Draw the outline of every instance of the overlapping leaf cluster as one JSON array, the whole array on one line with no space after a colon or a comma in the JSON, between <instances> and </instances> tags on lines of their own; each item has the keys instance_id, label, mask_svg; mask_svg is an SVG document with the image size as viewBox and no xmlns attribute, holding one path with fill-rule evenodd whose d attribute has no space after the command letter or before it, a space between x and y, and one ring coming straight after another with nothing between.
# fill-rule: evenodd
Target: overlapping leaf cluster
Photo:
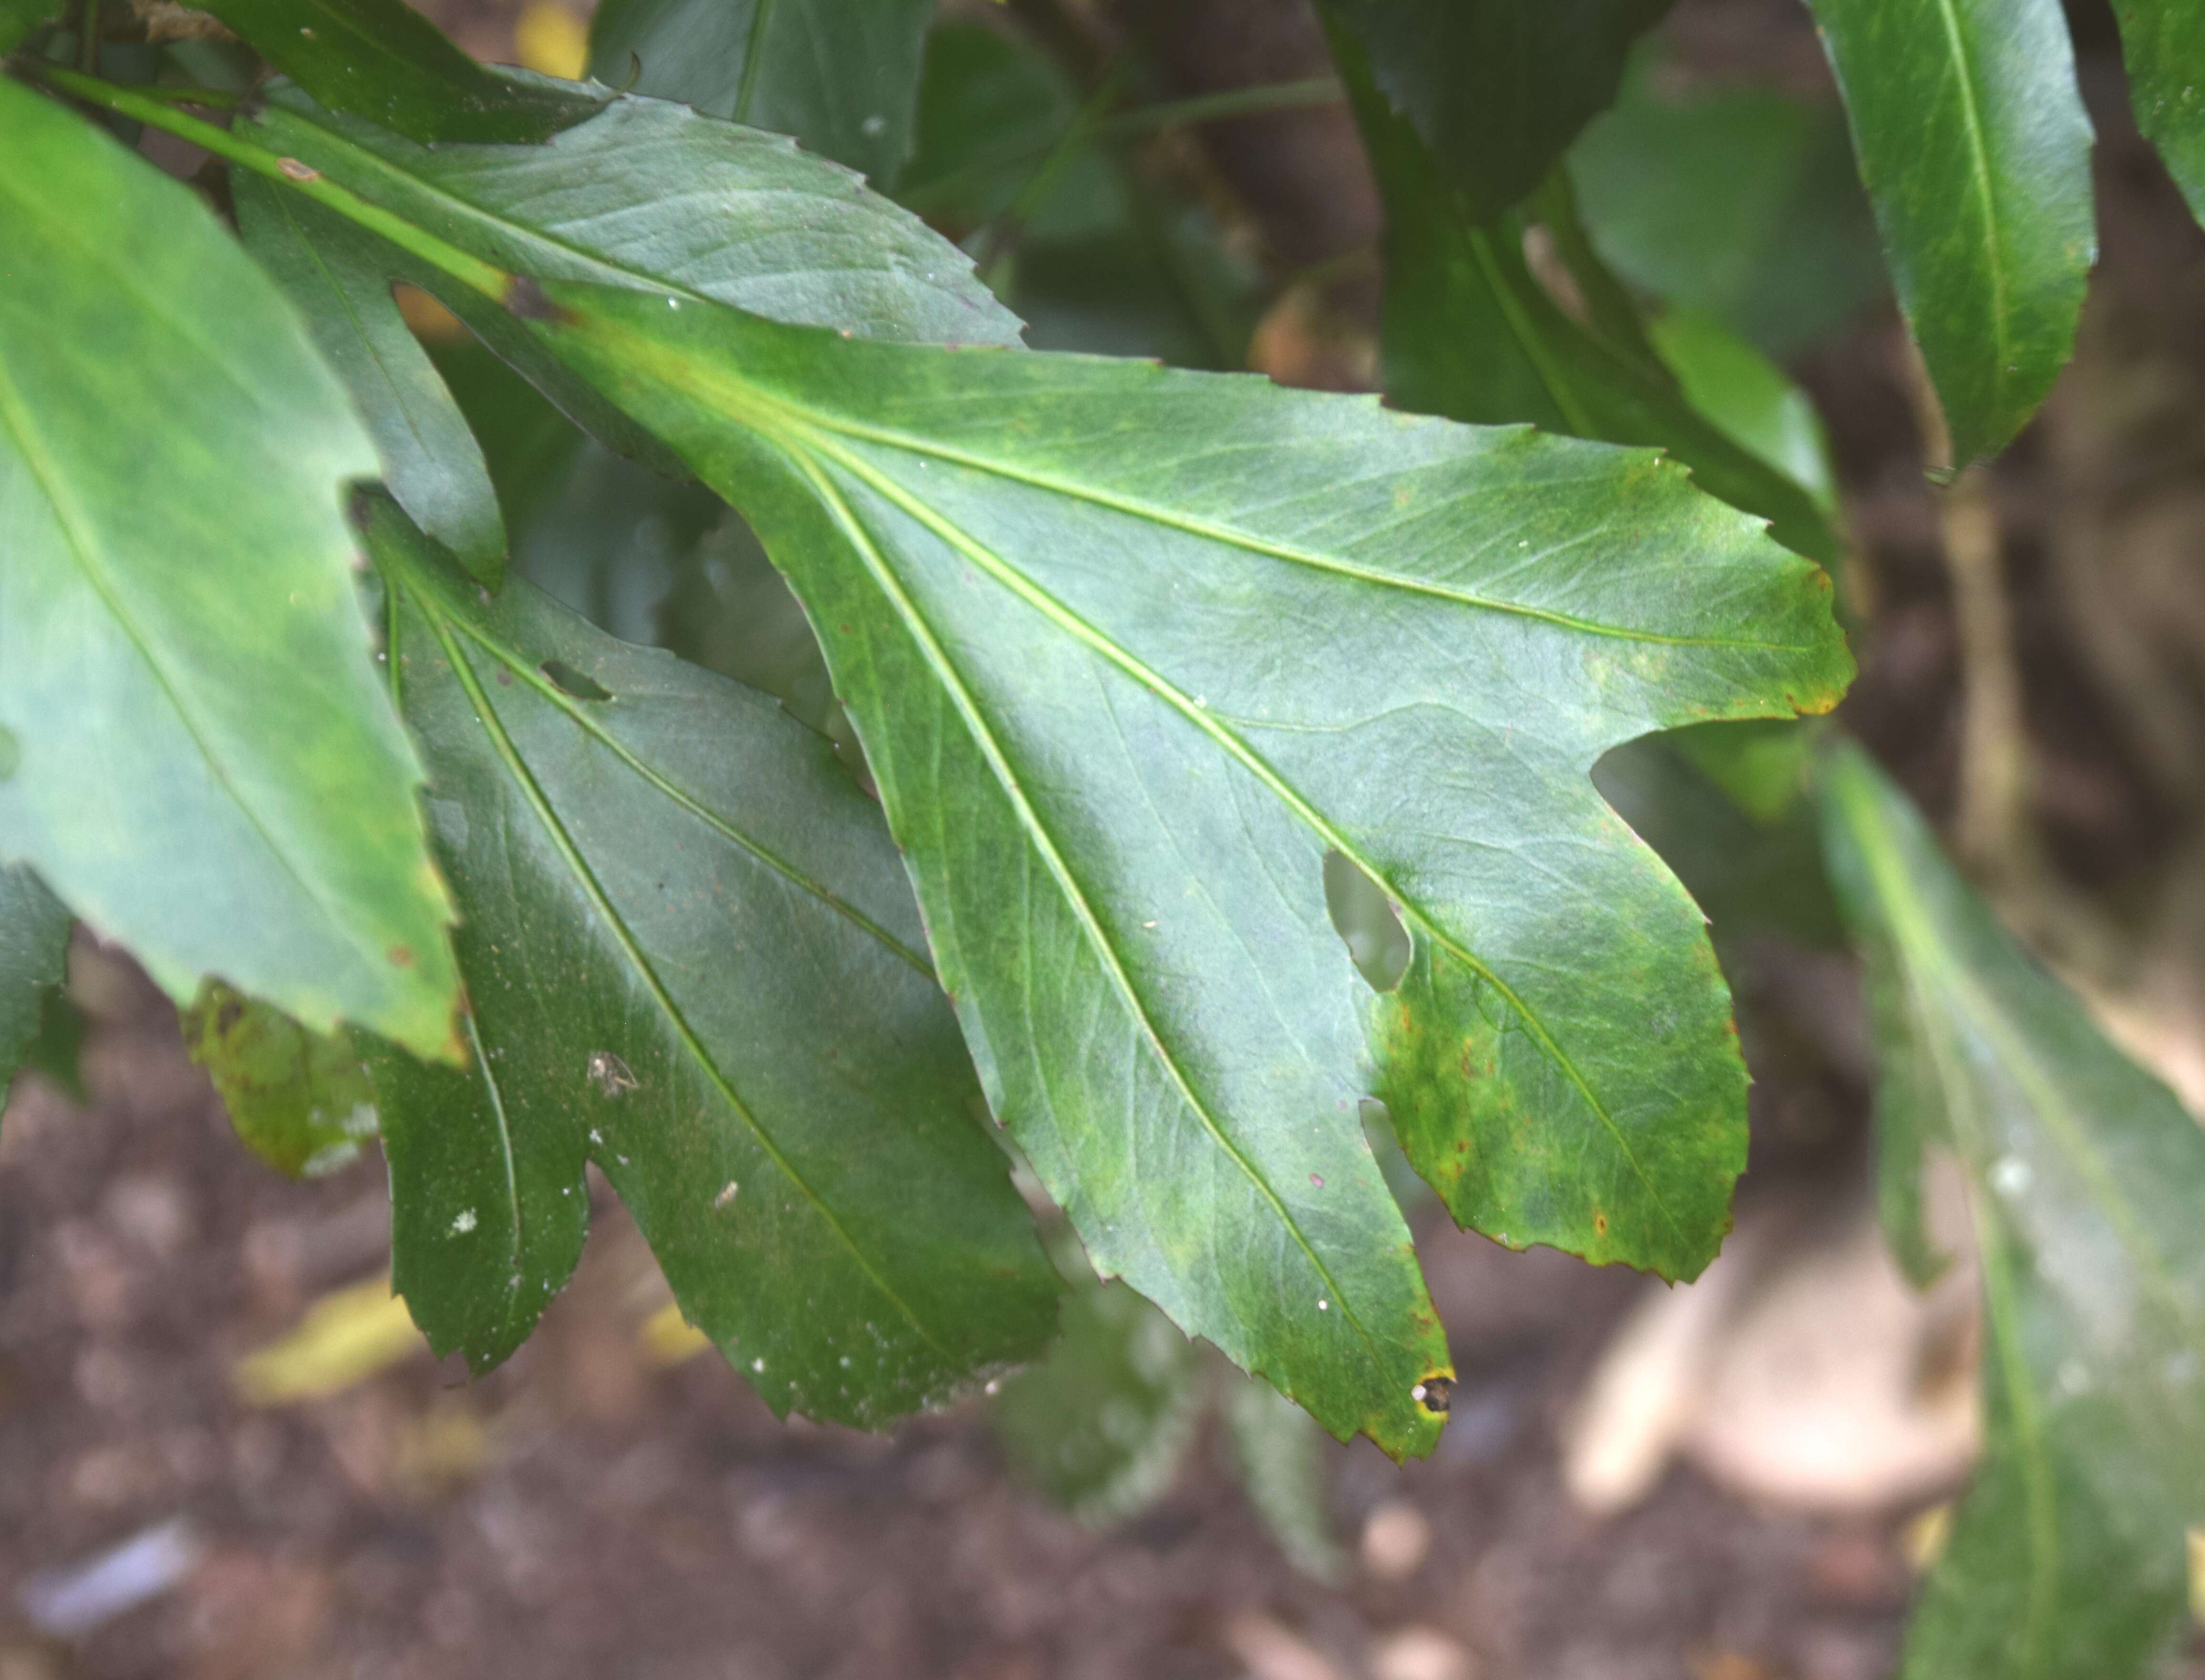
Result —
<instances>
[{"instance_id":1,"label":"overlapping leaf cluster","mask_svg":"<svg viewBox=\"0 0 2205 1680\"><path fill-rule=\"evenodd\" d=\"M1138 246L1180 296L1197 361L1238 359L1246 297L1174 256L1133 175L1097 151L1097 105L978 30L935 32L918 2L607 0L585 84L478 67L399 0L222 0L210 9L288 80L169 97L96 80L43 0L1 6L0 276L0 1056L28 1041L74 915L127 946L181 1002L248 1139L293 1171L348 1144L371 1095L392 1172L396 1284L433 1343L486 1368L520 1343L578 1257L594 1162L634 1212L686 1312L776 1409L871 1424L944 1398L1048 1343L1061 1293L1006 1158L1022 1156L1106 1279L1069 1296L1070 1342L1006 1401L1011 1436L1098 1508L1174 1457L1192 1415L1190 1335L1207 1339L1330 1429L1406 1455L1436 1440L1454 1374L1403 1220L1359 1120L1369 1097L1460 1223L1685 1279L1719 1246L1744 1150L1744 1072L1700 908L1590 783L1596 760L1659 730L1678 745L1610 762L1613 787L1689 760L1769 834L1801 781L1804 739L1724 726L1828 709L1851 674L1824 571L1843 547L1812 413L1771 365L1792 242L1709 211L1725 263L1684 262L1576 134L1614 95L1660 0L1325 7L1338 68L1386 199L1386 386L1395 407L1136 362L1036 352L964 254L889 199L916 146L910 202L991 228L1061 214L1061 252ZM1994 1341L1994 1454L1916 1638L1920 1672L2065 1675L2144 1659L2158 1620L1996 1623L2017 1581L2074 1599L2083 1576L2044 1540L2069 1517L2165 1611L2172 1526L2196 1518L2192 1434L2161 1404L2196 1338L2194 1272L2165 1190L2197 1180L2195 1138L1995 934L1870 773L1848 760L1829 778L1830 852L1888 1000L1894 1185L1939 1141L1973 1173ZM2091 253L2085 123L2052 2L1818 0L1875 225L1964 463L2011 438L2065 358ZM786 579L806 720L698 665L615 640L509 571L526 502L583 445L675 480L699 525L731 505ZM2124 8L2140 116L2194 193L2187 13ZM426 292L544 399L528 438L482 424L506 377L423 349L391 287ZM223 162L236 233L62 99L193 139ZM1627 93L1617 121L1779 137L1769 156L1820 181L1835 129L1748 102L1662 118ZM1406 965L1376 990L1334 931L1338 899L1389 905ZM1842 181L1801 238L1848 258L1827 321L1858 302L1865 211ZM1308 1458L1246 1386L1231 1410L1251 1458ZM2101 1278L2054 1260L2085 1226L2121 1253ZM960 148L961 112L1000 107L1006 150ZM1001 290L1040 298L998 240L975 236ZM1041 189L1082 169L1097 182L1085 222ZM1702 312L1643 312L1674 276Z\"/></svg>"}]
</instances>

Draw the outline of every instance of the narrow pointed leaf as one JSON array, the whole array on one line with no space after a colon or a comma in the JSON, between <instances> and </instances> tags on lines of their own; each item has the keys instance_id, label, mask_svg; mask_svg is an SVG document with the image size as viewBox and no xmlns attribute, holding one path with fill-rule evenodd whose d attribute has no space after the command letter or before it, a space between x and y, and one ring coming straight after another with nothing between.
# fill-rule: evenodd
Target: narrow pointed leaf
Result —
<instances>
[{"instance_id":1,"label":"narrow pointed leaf","mask_svg":"<svg viewBox=\"0 0 2205 1680\"><path fill-rule=\"evenodd\" d=\"M892 187L912 146L922 57L934 0L603 0L591 24L591 74L609 86L691 105L702 113L794 137L807 149L864 172L883 189Z\"/></svg>"},{"instance_id":2,"label":"narrow pointed leaf","mask_svg":"<svg viewBox=\"0 0 2205 1680\"><path fill-rule=\"evenodd\" d=\"M334 1171L358 1158L360 1142L377 1130L371 1093L348 1034L313 1034L277 1012L217 982L210 982L182 1018L183 1037L191 1059L208 1072L240 1138L268 1164L294 1179Z\"/></svg>"},{"instance_id":3,"label":"narrow pointed leaf","mask_svg":"<svg viewBox=\"0 0 2205 1680\"><path fill-rule=\"evenodd\" d=\"M418 141L537 142L587 115L603 101L604 91L543 78L497 75L473 62L425 16L401 0L207 0L204 7L246 39L261 55L328 108L357 115Z\"/></svg>"},{"instance_id":4,"label":"narrow pointed leaf","mask_svg":"<svg viewBox=\"0 0 2205 1680\"><path fill-rule=\"evenodd\" d=\"M433 1055L450 1046L456 979L444 931L449 902L431 864L415 793L419 769L376 677L341 510L345 481L375 475L375 452L280 295L193 194L69 111L12 82L0 87L0 859L27 859L72 911L132 951L180 1004L215 973L320 1031L348 1018Z\"/></svg>"},{"instance_id":5,"label":"narrow pointed leaf","mask_svg":"<svg viewBox=\"0 0 2205 1680\"><path fill-rule=\"evenodd\" d=\"M542 146L419 146L360 122L329 115L294 92L278 90L270 108L245 131L258 141L501 267L534 276L633 286L728 303L770 318L835 328L860 336L972 343L1017 343L1021 325L973 276L969 258L837 165L799 151L793 143L657 100L627 98ZM610 448L671 472L679 467L645 433L545 354L511 314L392 248L385 273L425 286Z\"/></svg>"},{"instance_id":6,"label":"narrow pointed leaf","mask_svg":"<svg viewBox=\"0 0 2205 1680\"><path fill-rule=\"evenodd\" d=\"M2002 448L2036 410L2069 357L2095 246L2089 164L2092 130L2076 83L2073 53L2059 0L1810 0L1845 102L1861 175L1876 217L1894 287L1944 409L1956 466Z\"/></svg>"},{"instance_id":7,"label":"narrow pointed leaf","mask_svg":"<svg viewBox=\"0 0 2205 1680\"><path fill-rule=\"evenodd\" d=\"M2205 9L2191 0L2117 0L2113 9L2118 20L2132 106L2139 128L2154 143L2196 217L2205 219Z\"/></svg>"},{"instance_id":8,"label":"narrow pointed leaf","mask_svg":"<svg viewBox=\"0 0 2205 1680\"><path fill-rule=\"evenodd\" d=\"M1387 110L1376 94L1354 43L1335 30L1334 45L1386 204L1383 350L1387 395L1400 407L1478 424L1528 422L1550 431L1612 442L1662 447L1692 470L1697 482L1711 494L1768 520L1778 541L1828 564L1840 547L1820 508L1795 480L1736 442L1688 401L1665 366L1648 366L1633 346L1602 335L1564 312L1533 276L1523 256L1523 229L1513 214L1480 223L1406 122Z\"/></svg>"},{"instance_id":9,"label":"narrow pointed leaf","mask_svg":"<svg viewBox=\"0 0 2205 1680\"><path fill-rule=\"evenodd\" d=\"M941 1400L965 1382L1037 1351L1051 1329L1055 1284L1000 1152L986 1137L953 1018L928 969L906 881L878 814L822 741L763 697L671 658L612 641L516 579L485 608L386 502L377 502L370 538L394 590L393 657L407 716L425 745L439 846L460 900L472 1065L464 1074L383 1056L373 1066L395 1184L396 1285L438 1349L461 1348L479 1369L511 1351L574 1262L586 1220L584 1162L597 1162L635 1214L683 1308L776 1410L868 1424Z\"/></svg>"},{"instance_id":10,"label":"narrow pointed leaf","mask_svg":"<svg viewBox=\"0 0 2205 1680\"><path fill-rule=\"evenodd\" d=\"M1433 151L1475 221L1483 222L1509 209L1531 192L1589 120L1614 100L1631 43L1667 12L1673 0L1551 0L1534 5L1518 0L1329 0L1328 10L1362 45L1384 98Z\"/></svg>"},{"instance_id":11,"label":"narrow pointed leaf","mask_svg":"<svg viewBox=\"0 0 2205 1680\"><path fill-rule=\"evenodd\" d=\"M1823 775L1824 822L1834 878L1866 959L1882 1072L1876 1117L1895 1244L1920 1268L1929 1254L1918 1225L1920 1165L1929 1150L1950 1152L1963 1171L1985 1294L1988 1449L1910 1632L1903 1671L1908 1680L2118 1680L2146 1673L2182 1618L2185 1528L2205 1517L2205 1137L2167 1089L2107 1043L2073 996L2033 965L1943 859L1921 817L1856 748L1834 757Z\"/></svg>"},{"instance_id":12,"label":"narrow pointed leaf","mask_svg":"<svg viewBox=\"0 0 2205 1680\"><path fill-rule=\"evenodd\" d=\"M230 179L241 234L247 248L300 312L317 348L345 385L381 456L385 485L422 528L454 552L479 580L494 588L502 580L508 543L484 453L434 365L404 321L383 272L383 243L311 201L242 169Z\"/></svg>"},{"instance_id":13,"label":"narrow pointed leaf","mask_svg":"<svg viewBox=\"0 0 2205 1680\"><path fill-rule=\"evenodd\" d=\"M1364 1429L1396 1453L1430 1446L1447 1359L1401 1222L1357 1125L1366 1056L1412 1157L1480 1229L1689 1275L1715 1252L1743 1149L1743 1082L1721 982L1690 900L1593 793L1586 773L1607 745L1689 718L1828 707L1850 673L1822 577L1653 456L1388 413L1373 403L1105 359L864 344L641 294L556 286L545 341L659 435L749 518L805 603L913 871L936 953L999 1116L1010 1126L1097 1262L1309 1408L1338 1435ZM1374 998L1328 925L1322 873L1326 852L1343 853L1400 904L1417 953L1398 992Z\"/></svg>"},{"instance_id":14,"label":"narrow pointed leaf","mask_svg":"<svg viewBox=\"0 0 2205 1680\"><path fill-rule=\"evenodd\" d=\"M46 996L63 977L70 923L69 913L45 887L32 871L19 865L0 870L0 1100L39 1030Z\"/></svg>"}]
</instances>

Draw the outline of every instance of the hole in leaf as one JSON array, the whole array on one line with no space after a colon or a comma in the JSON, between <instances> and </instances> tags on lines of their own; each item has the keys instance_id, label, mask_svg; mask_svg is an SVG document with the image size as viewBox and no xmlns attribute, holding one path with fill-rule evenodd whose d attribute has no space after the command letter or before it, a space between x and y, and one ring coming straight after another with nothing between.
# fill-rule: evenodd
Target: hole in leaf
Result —
<instances>
[{"instance_id":1,"label":"hole in leaf","mask_svg":"<svg viewBox=\"0 0 2205 1680\"><path fill-rule=\"evenodd\" d=\"M1323 861L1323 878L1328 910L1334 926L1346 945L1352 959L1365 981L1379 992L1391 992L1400 984L1413 952L1411 939L1382 889L1361 868L1337 850L1328 850Z\"/></svg>"},{"instance_id":2,"label":"hole in leaf","mask_svg":"<svg viewBox=\"0 0 2205 1680\"><path fill-rule=\"evenodd\" d=\"M613 698L611 692L592 679L561 661L554 659L544 662L539 669L542 674L563 692L576 699L594 702L607 701Z\"/></svg>"}]
</instances>

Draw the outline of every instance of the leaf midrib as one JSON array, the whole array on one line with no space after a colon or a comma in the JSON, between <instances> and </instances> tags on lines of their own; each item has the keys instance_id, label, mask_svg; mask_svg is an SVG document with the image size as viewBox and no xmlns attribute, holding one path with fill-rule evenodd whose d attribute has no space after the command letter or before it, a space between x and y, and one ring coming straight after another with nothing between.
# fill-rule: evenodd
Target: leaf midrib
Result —
<instances>
[{"instance_id":1,"label":"leaf midrib","mask_svg":"<svg viewBox=\"0 0 2205 1680\"><path fill-rule=\"evenodd\" d=\"M1671 634L1600 622L1522 603L1507 601L1352 563L1210 520L890 427L873 425L812 407L766 389L753 382L668 352L657 340L598 317L587 324L596 337L617 341L619 358L631 365L645 365L669 388L690 393L756 432L785 443L791 430L871 442L990 475L1247 552L1375 585L1446 600L1471 608L1530 620L1578 633L1649 645L1775 653L1818 654L1816 644ZM955 353L993 353L976 349Z\"/></svg>"},{"instance_id":2,"label":"leaf midrib","mask_svg":"<svg viewBox=\"0 0 2205 1680\"><path fill-rule=\"evenodd\" d=\"M1355 1307L1273 1186L1249 1160L1198 1095L1163 1039L1078 880L1031 805L1001 745L930 627L834 484L801 448L785 452L843 529L881 592L888 597L974 740L1108 976L1123 1004L1190 1112L1264 1200L1340 1306L1343 1315L1365 1343L1375 1370L1384 1376L1388 1363Z\"/></svg>"},{"instance_id":3,"label":"leaf midrib","mask_svg":"<svg viewBox=\"0 0 2205 1680\"><path fill-rule=\"evenodd\" d=\"M782 1177L802 1194L872 1286L900 1313L936 1355L953 1367L956 1360L901 1294L889 1285L856 1243L839 1217L783 1153L774 1138L738 1094L704 1046L615 907L508 734L489 696L450 635L449 623L432 599L412 590L492 746L582 890L596 909L682 1045L708 1081L744 1124Z\"/></svg>"},{"instance_id":4,"label":"leaf midrib","mask_svg":"<svg viewBox=\"0 0 2205 1680\"><path fill-rule=\"evenodd\" d=\"M1988 152L1976 91L1972 59L1964 39L1952 0L1936 0L1938 13L1952 54L1971 168L1981 203L1986 261L1992 282L1991 327L1994 354L1992 365L1994 401L2001 410L2008 376L2009 335L2003 240L1999 224Z\"/></svg>"}]
</instances>

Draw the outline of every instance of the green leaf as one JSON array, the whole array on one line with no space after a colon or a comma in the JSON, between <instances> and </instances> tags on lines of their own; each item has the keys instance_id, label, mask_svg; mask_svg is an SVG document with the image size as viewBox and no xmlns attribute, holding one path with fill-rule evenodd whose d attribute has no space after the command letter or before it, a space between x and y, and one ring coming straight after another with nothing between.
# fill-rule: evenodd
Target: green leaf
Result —
<instances>
[{"instance_id":1,"label":"green leaf","mask_svg":"<svg viewBox=\"0 0 2205 1680\"><path fill-rule=\"evenodd\" d=\"M540 77L494 73L474 62L428 20L401 0L206 0L204 7L246 39L273 65L330 110L354 114L420 142L535 143L589 115L603 102L604 91Z\"/></svg>"},{"instance_id":2,"label":"green leaf","mask_svg":"<svg viewBox=\"0 0 2205 1680\"><path fill-rule=\"evenodd\" d=\"M485 607L387 501L376 500L368 534L392 587L395 678L431 769L431 812L460 905L472 1064L464 1073L383 1053L371 1059L394 1183L395 1281L433 1344L484 1368L515 1347L576 1261L587 1219L585 1161L597 1162L636 1216L681 1305L777 1411L868 1424L925 1405L1042 1345L1050 1329L1056 1285L1001 1154L987 1137L953 1018L929 971L908 884L877 810L835 763L831 747L765 698L709 674L602 636L518 579Z\"/></svg>"},{"instance_id":3,"label":"green leaf","mask_svg":"<svg viewBox=\"0 0 2205 1680\"><path fill-rule=\"evenodd\" d=\"M1138 1514L1167 1492L1180 1471L1204 1410L1203 1371L1196 1351L1162 1313L1125 1285L1090 1282L1073 1290L1063 1301L1061 1334L1045 1358L1004 1382L993 1416L1013 1465L1052 1502L1089 1524L1102 1525Z\"/></svg>"},{"instance_id":4,"label":"green leaf","mask_svg":"<svg viewBox=\"0 0 2205 1680\"><path fill-rule=\"evenodd\" d=\"M1836 511L1836 485L1826 434L1810 398L1760 353L1706 313L1682 309L1666 312L1649 325L1649 335L1688 401L1741 448L1796 482L1826 513Z\"/></svg>"},{"instance_id":5,"label":"green leaf","mask_svg":"<svg viewBox=\"0 0 2205 1680\"><path fill-rule=\"evenodd\" d=\"M6 1087L39 1031L46 997L63 978L70 924L68 911L46 889L32 871L20 865L0 869L0 1101L4 1101Z\"/></svg>"},{"instance_id":6,"label":"green leaf","mask_svg":"<svg viewBox=\"0 0 2205 1680\"><path fill-rule=\"evenodd\" d=\"M1846 105L1861 175L1876 217L1896 292L1945 411L1955 466L2000 449L2032 414L2069 357L2095 246L2089 165L2092 131L2076 84L2072 49L2058 0L1810 0Z\"/></svg>"},{"instance_id":7,"label":"green leaf","mask_svg":"<svg viewBox=\"0 0 2205 1680\"><path fill-rule=\"evenodd\" d=\"M1614 98L1632 42L1666 13L1673 0L1551 0L1534 5L1518 0L1328 0L1328 13L1359 43L1384 101L1429 146L1473 222L1485 222L1513 206L1534 189L1588 122Z\"/></svg>"},{"instance_id":8,"label":"green leaf","mask_svg":"<svg viewBox=\"0 0 2205 1680\"><path fill-rule=\"evenodd\" d=\"M1652 456L1388 413L1374 403L1113 360L868 344L633 292L554 285L544 341L657 433L751 521L805 604L913 872L940 968L1001 1117L1106 1274L1122 1275L1181 1325L1272 1380L1341 1437L1362 1428L1394 1452L1428 1449L1441 1419L1423 1400L1447 1359L1400 1220L1357 1125L1358 1038L1411 1155L1481 1230L1688 1274L1713 1255L1743 1148L1743 1077L1697 911L1591 790L1586 771L1614 741L1688 719L1828 706L1851 671L1821 575ZM1341 852L1400 904L1418 952L1399 992L1373 998L1329 928L1322 864Z\"/></svg>"},{"instance_id":9,"label":"green leaf","mask_svg":"<svg viewBox=\"0 0 2205 1680\"><path fill-rule=\"evenodd\" d=\"M0 0L0 52L11 50L28 37L41 22L59 14L61 8L60 0Z\"/></svg>"},{"instance_id":10,"label":"green leaf","mask_svg":"<svg viewBox=\"0 0 2205 1680\"><path fill-rule=\"evenodd\" d=\"M1615 106L1590 123L1567 160L1594 243L1602 257L1636 285L1681 307L1709 313L1772 356L1785 357L1842 329L1887 287L1872 211L1859 184L1842 115L1834 104L1809 103L1762 88L1727 87L1679 100L1665 95L1653 75L1631 77Z\"/></svg>"},{"instance_id":11,"label":"green leaf","mask_svg":"<svg viewBox=\"0 0 2205 1680\"><path fill-rule=\"evenodd\" d=\"M699 112L794 137L810 150L862 171L883 188L892 187L912 146L918 86L933 0L603 0L591 25L591 71L605 83L693 106Z\"/></svg>"},{"instance_id":12,"label":"green leaf","mask_svg":"<svg viewBox=\"0 0 2205 1680\"><path fill-rule=\"evenodd\" d=\"M377 1131L371 1092L348 1034L313 1034L273 1009L211 980L181 1019L186 1048L193 1060L208 1072L240 1138L262 1159L290 1178L318 1176L348 1164L359 1155L360 1141Z\"/></svg>"},{"instance_id":13,"label":"green leaf","mask_svg":"<svg viewBox=\"0 0 2205 1680\"><path fill-rule=\"evenodd\" d=\"M348 1018L434 1055L450 1048L456 978L445 933L449 903L430 862L415 792L419 768L377 679L353 573L355 545L341 517L342 485L377 472L374 451L281 296L193 194L64 109L13 82L0 82L0 858L27 860L74 913L127 946L181 1004L214 973L323 1032Z\"/></svg>"},{"instance_id":14,"label":"green leaf","mask_svg":"<svg viewBox=\"0 0 2205 1680\"><path fill-rule=\"evenodd\" d=\"M1963 1173L1985 1297L1988 1449L1909 1635L1903 1673L1917 1680L2114 1680L2144 1673L2180 1618L2184 1600L2184 1529L2205 1515L2205 1134L2166 1089L2107 1043L2074 997L2032 964L1946 863L1922 818L1857 748L1834 755L1823 773L1824 823L1833 874L1866 959L1882 1074L1876 1107L1887 1203L1895 1244L1919 1273L1929 1257L1919 1226L1921 1163L1932 1149L1955 1155Z\"/></svg>"},{"instance_id":15,"label":"green leaf","mask_svg":"<svg viewBox=\"0 0 2205 1680\"><path fill-rule=\"evenodd\" d=\"M1635 347L1598 334L1563 312L1530 271L1524 253L1524 230L1513 214L1481 225L1441 175L1429 152L1375 94L1352 42L1335 30L1334 46L1385 200L1383 353L1388 396L1402 407L1475 423L1528 422L1551 431L1613 442L1663 447L1687 466L1708 492L1770 521L1777 540L1827 564L1841 548L1815 501L1791 478L1738 444L1685 400L1666 368L1646 366Z\"/></svg>"},{"instance_id":16,"label":"green leaf","mask_svg":"<svg viewBox=\"0 0 2205 1680\"><path fill-rule=\"evenodd\" d=\"M2118 20L2132 106L2140 130L2156 146L2195 216L2205 219L2205 87L2201 87L2200 68L2205 66L2205 9L2191 0L2116 0L2113 9Z\"/></svg>"},{"instance_id":17,"label":"green leaf","mask_svg":"<svg viewBox=\"0 0 2205 1680\"><path fill-rule=\"evenodd\" d=\"M239 170L230 182L243 243L301 312L316 347L347 388L382 457L383 482L418 523L457 555L474 576L494 589L502 579L507 537L484 454L439 374L401 317L382 268L382 243L343 218L248 171Z\"/></svg>"},{"instance_id":18,"label":"green leaf","mask_svg":"<svg viewBox=\"0 0 2205 1680\"><path fill-rule=\"evenodd\" d=\"M777 320L831 327L859 336L977 343L1017 343L1020 325L972 275L970 258L835 164L801 153L792 143L653 99L623 98L540 148L421 146L320 110L295 93L280 91L246 137L308 165L375 204L514 272L712 299ZM385 270L433 291L498 353L523 369L560 407L619 452L672 473L679 466L645 433L544 353L514 316L392 248Z\"/></svg>"},{"instance_id":19,"label":"green leaf","mask_svg":"<svg viewBox=\"0 0 2205 1680\"><path fill-rule=\"evenodd\" d=\"M1225 1390L1224 1415L1242 1481L1251 1501L1283 1554L1298 1569L1318 1582L1337 1585L1346 1577L1346 1561L1334 1533L1328 1505L1322 1435L1309 1416L1263 1383L1233 1378Z\"/></svg>"}]
</instances>

